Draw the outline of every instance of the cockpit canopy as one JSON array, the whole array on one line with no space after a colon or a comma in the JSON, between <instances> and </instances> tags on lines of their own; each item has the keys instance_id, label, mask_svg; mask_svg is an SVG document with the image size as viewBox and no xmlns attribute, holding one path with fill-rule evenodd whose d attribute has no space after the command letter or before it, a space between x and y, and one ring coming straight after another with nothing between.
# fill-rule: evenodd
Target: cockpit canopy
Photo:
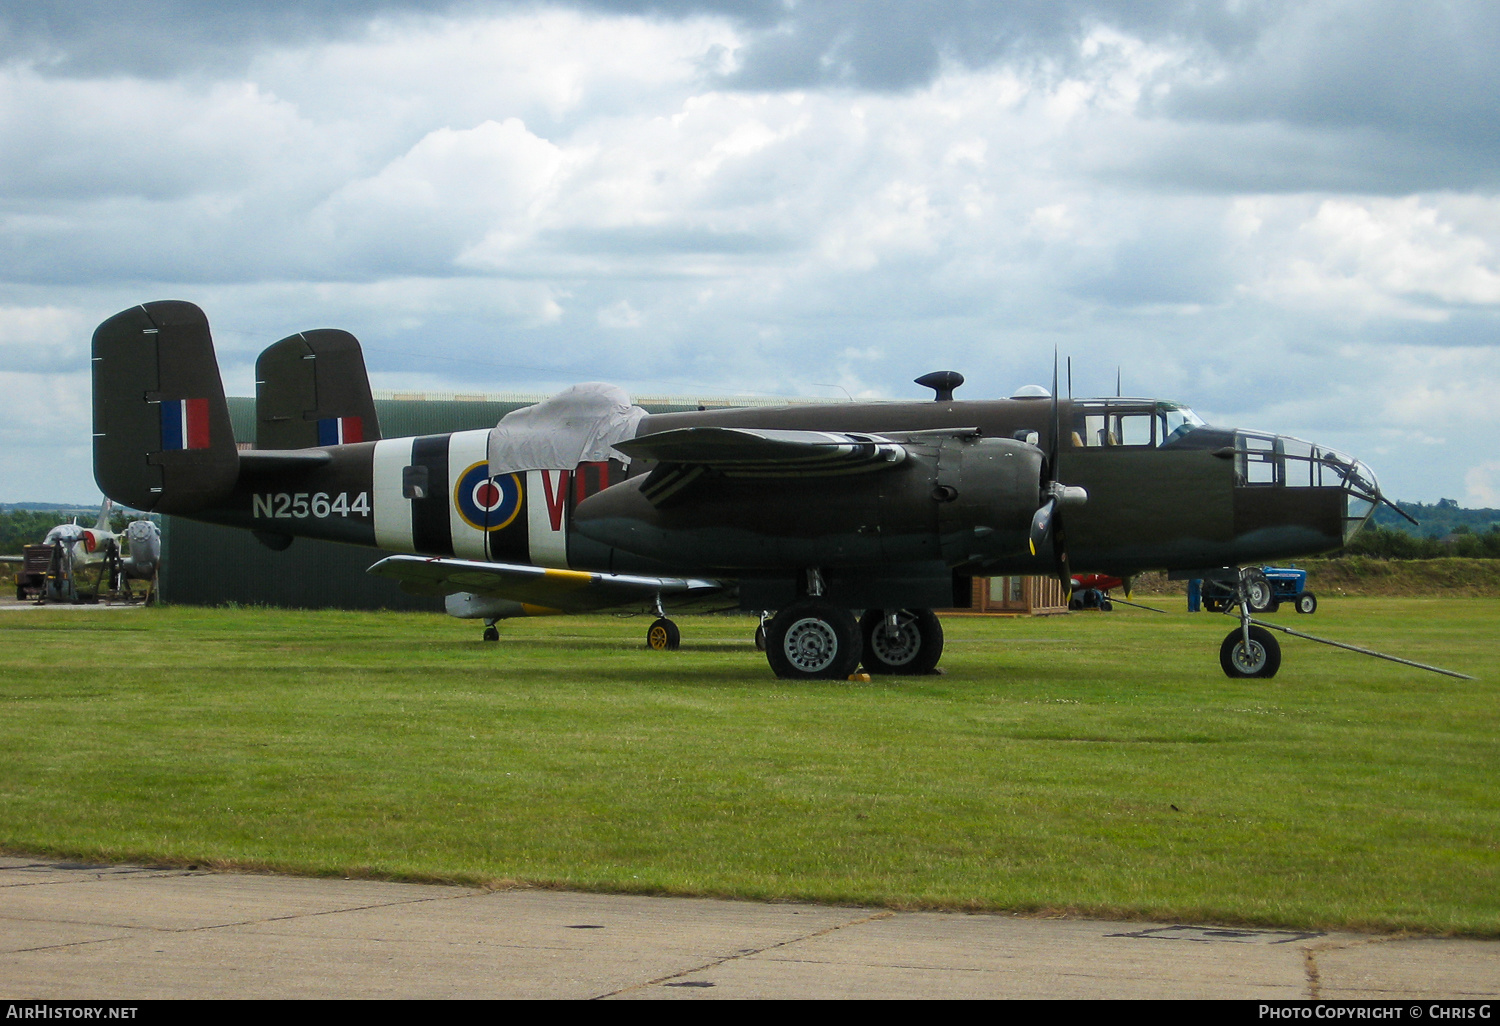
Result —
<instances>
[{"instance_id":1,"label":"cockpit canopy","mask_svg":"<svg viewBox=\"0 0 1500 1026\"><path fill-rule=\"evenodd\" d=\"M1148 399L1111 398L1073 400L1072 444L1076 447L1111 446L1144 447L1160 447L1173 444L1195 428L1204 426L1204 422L1188 407L1169 401Z\"/></svg>"}]
</instances>

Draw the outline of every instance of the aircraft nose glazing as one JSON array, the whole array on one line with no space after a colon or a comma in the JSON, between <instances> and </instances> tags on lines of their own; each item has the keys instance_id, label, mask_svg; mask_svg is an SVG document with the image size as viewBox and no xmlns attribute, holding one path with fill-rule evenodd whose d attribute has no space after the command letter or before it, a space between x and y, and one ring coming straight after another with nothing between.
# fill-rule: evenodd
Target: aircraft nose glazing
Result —
<instances>
[{"instance_id":1,"label":"aircraft nose glazing","mask_svg":"<svg viewBox=\"0 0 1500 1026\"><path fill-rule=\"evenodd\" d=\"M1290 437L1280 439L1289 457L1295 453L1300 457L1302 448L1309 450L1307 456L1309 484L1315 487L1337 486L1345 493L1345 507L1343 539L1346 543L1369 521L1382 498L1377 479L1371 468L1363 462L1336 450L1315 446ZM1293 473L1289 464L1288 471L1289 477Z\"/></svg>"},{"instance_id":2,"label":"aircraft nose glazing","mask_svg":"<svg viewBox=\"0 0 1500 1026\"><path fill-rule=\"evenodd\" d=\"M1292 436L1264 434L1251 431L1240 431L1235 446L1237 485L1253 489L1264 487L1324 491L1337 488L1342 494L1342 541L1347 542L1370 520L1377 505L1385 501L1373 471L1363 462L1337 450L1320 446Z\"/></svg>"}]
</instances>

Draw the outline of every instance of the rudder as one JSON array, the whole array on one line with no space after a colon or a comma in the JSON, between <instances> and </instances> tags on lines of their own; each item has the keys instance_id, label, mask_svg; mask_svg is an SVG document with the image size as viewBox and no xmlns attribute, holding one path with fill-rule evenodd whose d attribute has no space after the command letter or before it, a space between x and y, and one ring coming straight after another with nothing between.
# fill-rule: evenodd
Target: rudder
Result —
<instances>
[{"instance_id":1,"label":"rudder","mask_svg":"<svg viewBox=\"0 0 1500 1026\"><path fill-rule=\"evenodd\" d=\"M103 493L117 502L136 509L170 513L189 513L218 503L229 496L238 476L239 460L206 316L195 304L178 301L157 301L128 309L101 323L93 337L94 476Z\"/></svg>"},{"instance_id":2,"label":"rudder","mask_svg":"<svg viewBox=\"0 0 1500 1026\"><path fill-rule=\"evenodd\" d=\"M338 329L318 329L286 337L264 350L257 361L256 444L259 449L286 450L381 439L380 430L360 345L354 335Z\"/></svg>"}]
</instances>

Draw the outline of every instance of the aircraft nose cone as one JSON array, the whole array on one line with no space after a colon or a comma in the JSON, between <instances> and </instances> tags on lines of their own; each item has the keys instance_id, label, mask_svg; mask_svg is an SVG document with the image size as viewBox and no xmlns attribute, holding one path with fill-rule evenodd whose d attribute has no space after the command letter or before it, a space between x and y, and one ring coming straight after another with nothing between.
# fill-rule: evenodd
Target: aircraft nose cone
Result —
<instances>
[{"instance_id":1,"label":"aircraft nose cone","mask_svg":"<svg viewBox=\"0 0 1500 1026\"><path fill-rule=\"evenodd\" d=\"M1366 463L1334 449L1315 447L1310 471L1315 485L1340 487L1345 494L1345 509L1343 539L1346 544L1371 518L1382 497L1376 476Z\"/></svg>"}]
</instances>

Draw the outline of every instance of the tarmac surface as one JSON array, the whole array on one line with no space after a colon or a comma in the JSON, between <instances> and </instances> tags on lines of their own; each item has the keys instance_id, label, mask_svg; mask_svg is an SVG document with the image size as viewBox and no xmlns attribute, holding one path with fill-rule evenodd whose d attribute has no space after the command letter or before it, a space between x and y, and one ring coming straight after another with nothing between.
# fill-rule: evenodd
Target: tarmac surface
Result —
<instances>
[{"instance_id":1,"label":"tarmac surface","mask_svg":"<svg viewBox=\"0 0 1500 1026\"><path fill-rule=\"evenodd\" d=\"M535 889L504 890L71 863L0 856L0 999L467 998L1232 998L1264 1001L1500 999L1500 942L884 910L868 908L591 894Z\"/></svg>"}]
</instances>

